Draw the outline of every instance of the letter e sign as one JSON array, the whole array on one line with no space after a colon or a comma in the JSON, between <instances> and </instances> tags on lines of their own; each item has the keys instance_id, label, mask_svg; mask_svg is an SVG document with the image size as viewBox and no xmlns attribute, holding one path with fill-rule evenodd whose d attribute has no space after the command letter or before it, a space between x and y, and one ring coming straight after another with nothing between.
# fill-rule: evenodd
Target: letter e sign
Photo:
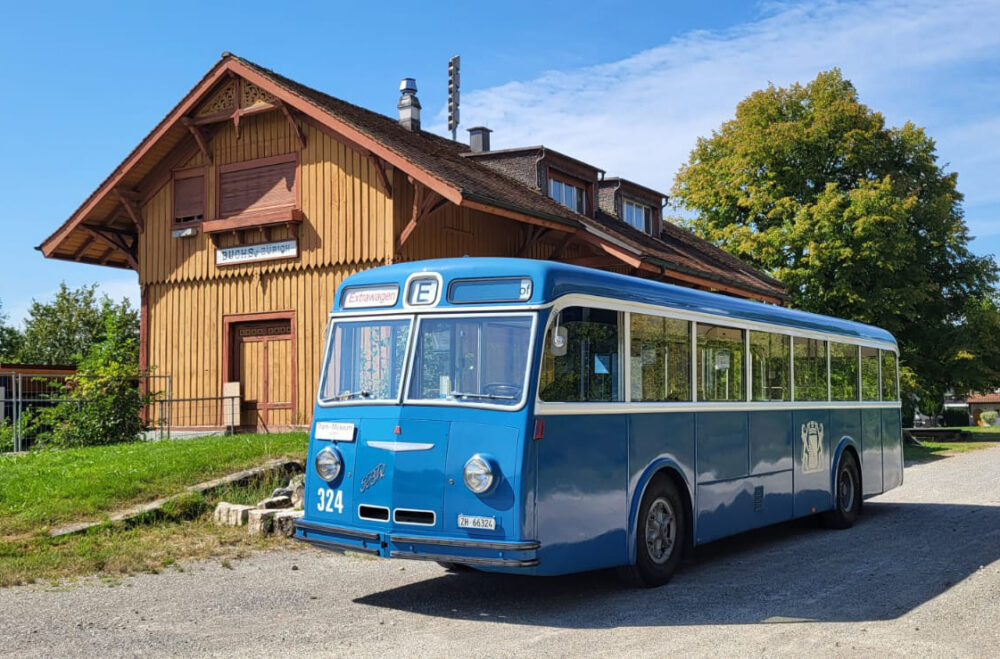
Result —
<instances>
[{"instance_id":1,"label":"letter e sign","mask_svg":"<svg viewBox=\"0 0 1000 659\"><path fill-rule=\"evenodd\" d=\"M436 278L426 277L415 278L410 282L410 286L408 302L409 306L427 306L435 304L438 297L439 287L439 283Z\"/></svg>"}]
</instances>

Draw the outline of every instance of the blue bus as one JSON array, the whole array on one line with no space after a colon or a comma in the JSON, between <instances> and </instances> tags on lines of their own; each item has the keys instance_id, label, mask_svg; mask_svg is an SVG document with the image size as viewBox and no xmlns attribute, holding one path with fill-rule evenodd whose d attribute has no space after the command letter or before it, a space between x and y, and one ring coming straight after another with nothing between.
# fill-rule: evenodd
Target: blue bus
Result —
<instances>
[{"instance_id":1,"label":"blue bus","mask_svg":"<svg viewBox=\"0 0 1000 659\"><path fill-rule=\"evenodd\" d=\"M896 340L888 332L868 325L597 270L546 261L494 258L457 258L390 265L355 274L342 282L333 305L309 446L304 517L296 525L296 538L323 548L521 574L556 575L617 566L630 581L649 586L666 584L687 548L752 529L818 513L831 528L850 528L866 498L902 484L903 468Z\"/></svg>"}]
</instances>

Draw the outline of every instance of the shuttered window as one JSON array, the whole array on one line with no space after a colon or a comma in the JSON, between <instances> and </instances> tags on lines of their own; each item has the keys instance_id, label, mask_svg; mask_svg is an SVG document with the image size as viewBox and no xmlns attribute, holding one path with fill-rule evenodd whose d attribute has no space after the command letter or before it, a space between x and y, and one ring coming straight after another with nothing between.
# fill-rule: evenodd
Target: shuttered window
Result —
<instances>
[{"instance_id":1,"label":"shuttered window","mask_svg":"<svg viewBox=\"0 0 1000 659\"><path fill-rule=\"evenodd\" d=\"M203 174L174 179L174 224L183 224L202 221L204 217L205 180Z\"/></svg>"},{"instance_id":2,"label":"shuttered window","mask_svg":"<svg viewBox=\"0 0 1000 659\"><path fill-rule=\"evenodd\" d=\"M243 214L262 213L278 209L296 207L296 183L297 163L294 159L281 162L273 162L256 166L241 166L237 169L221 172L219 182L219 213L222 218Z\"/></svg>"}]
</instances>

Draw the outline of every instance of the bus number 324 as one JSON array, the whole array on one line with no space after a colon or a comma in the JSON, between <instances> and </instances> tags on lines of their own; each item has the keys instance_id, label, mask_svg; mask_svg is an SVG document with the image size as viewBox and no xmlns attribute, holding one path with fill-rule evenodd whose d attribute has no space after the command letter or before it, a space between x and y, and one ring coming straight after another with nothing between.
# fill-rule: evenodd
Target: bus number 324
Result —
<instances>
[{"instance_id":1,"label":"bus number 324","mask_svg":"<svg viewBox=\"0 0 1000 659\"><path fill-rule=\"evenodd\" d=\"M341 490L331 490L322 486L318 491L319 500L317 504L317 510L324 512L334 512L334 508L338 514L343 512L343 498Z\"/></svg>"}]
</instances>

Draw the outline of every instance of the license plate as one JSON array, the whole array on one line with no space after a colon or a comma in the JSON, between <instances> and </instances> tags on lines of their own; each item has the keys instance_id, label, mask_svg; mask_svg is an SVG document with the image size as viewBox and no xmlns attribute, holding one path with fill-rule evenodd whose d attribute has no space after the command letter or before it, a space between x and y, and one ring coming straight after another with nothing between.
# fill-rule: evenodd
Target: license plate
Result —
<instances>
[{"instance_id":1,"label":"license plate","mask_svg":"<svg viewBox=\"0 0 1000 659\"><path fill-rule=\"evenodd\" d=\"M461 528L480 529L489 530L495 530L496 526L496 520L492 517L471 516L465 515L458 515L458 526Z\"/></svg>"}]
</instances>

